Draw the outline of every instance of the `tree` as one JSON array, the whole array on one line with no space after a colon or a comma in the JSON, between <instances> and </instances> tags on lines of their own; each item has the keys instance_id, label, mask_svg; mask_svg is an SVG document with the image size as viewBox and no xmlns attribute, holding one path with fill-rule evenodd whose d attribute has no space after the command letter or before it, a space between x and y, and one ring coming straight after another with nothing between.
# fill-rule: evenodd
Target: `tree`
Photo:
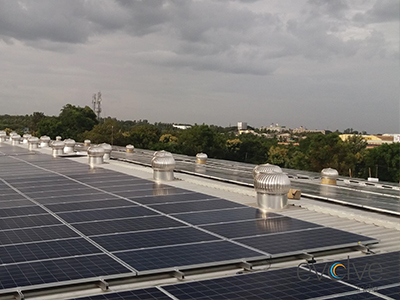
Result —
<instances>
[{"instance_id":1,"label":"tree","mask_svg":"<svg viewBox=\"0 0 400 300\"><path fill-rule=\"evenodd\" d=\"M39 136L46 135L53 139L60 134L61 130L61 125L58 117L46 117L39 121L39 122L37 126L37 133Z\"/></svg>"},{"instance_id":2,"label":"tree","mask_svg":"<svg viewBox=\"0 0 400 300\"><path fill-rule=\"evenodd\" d=\"M132 127L132 128L128 133L128 137L127 135L128 142L138 148L149 149L155 149L156 145L158 142L160 138L160 133L159 129L155 126L153 125L148 124L144 125L141 125Z\"/></svg>"},{"instance_id":3,"label":"tree","mask_svg":"<svg viewBox=\"0 0 400 300\"><path fill-rule=\"evenodd\" d=\"M91 142L99 144L100 143L107 143L115 145L127 145L127 138L121 128L117 120L110 118L106 118L102 124L95 125L91 131L85 131L81 136L82 140L87 139L91 140Z\"/></svg>"},{"instance_id":4,"label":"tree","mask_svg":"<svg viewBox=\"0 0 400 300\"><path fill-rule=\"evenodd\" d=\"M203 124L204 125L195 125L188 129L183 130L180 135L178 141L179 149L184 153L188 155L195 155L200 152L204 152L210 157L220 157L223 155L225 147L225 141L224 137L213 129L208 126Z\"/></svg>"},{"instance_id":5,"label":"tree","mask_svg":"<svg viewBox=\"0 0 400 300\"><path fill-rule=\"evenodd\" d=\"M278 165L282 167L284 167L288 161L289 160L288 153L288 149L283 148L278 146L271 146L268 152L268 162L272 164Z\"/></svg>"},{"instance_id":6,"label":"tree","mask_svg":"<svg viewBox=\"0 0 400 300\"><path fill-rule=\"evenodd\" d=\"M365 157L365 161L364 176L367 177L369 176L369 167L374 175L376 168L378 168L378 178L383 181L388 181L399 182L400 178L400 143L394 143L392 144L384 144L375 148L367 150Z\"/></svg>"}]
</instances>

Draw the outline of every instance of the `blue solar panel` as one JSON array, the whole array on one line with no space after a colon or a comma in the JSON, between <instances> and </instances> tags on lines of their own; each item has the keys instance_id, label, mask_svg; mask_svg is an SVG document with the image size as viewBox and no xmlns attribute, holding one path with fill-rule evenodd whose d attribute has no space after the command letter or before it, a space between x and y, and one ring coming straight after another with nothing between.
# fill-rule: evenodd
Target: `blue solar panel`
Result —
<instances>
[{"instance_id":1,"label":"blue solar panel","mask_svg":"<svg viewBox=\"0 0 400 300\"><path fill-rule=\"evenodd\" d=\"M273 257L288 255L292 253L296 253L313 250L321 250L341 248L345 245L351 245L355 246L359 242L368 242L373 240L371 238L343 231L330 228L318 228L316 229L307 230L296 232L291 232L267 235L255 237L237 239L237 241L244 244L266 252L271 253Z\"/></svg>"},{"instance_id":2,"label":"blue solar panel","mask_svg":"<svg viewBox=\"0 0 400 300\"><path fill-rule=\"evenodd\" d=\"M390 297L394 299L400 299L400 285L398 285L398 286L376 290L377 293Z\"/></svg>"},{"instance_id":3,"label":"blue solar panel","mask_svg":"<svg viewBox=\"0 0 400 300\"><path fill-rule=\"evenodd\" d=\"M373 289L384 286L400 283L400 251L382 254L372 255L356 258L351 258L349 263L346 258L337 262L344 264L345 268L342 267L338 269L338 275L339 277L344 276L343 281L364 289L365 288ZM318 264L315 266L317 271L322 272L325 264ZM334 262L333 262L327 265L330 267Z\"/></svg>"},{"instance_id":4,"label":"blue solar panel","mask_svg":"<svg viewBox=\"0 0 400 300\"><path fill-rule=\"evenodd\" d=\"M321 227L321 226L314 223L307 222L287 217L275 217L277 218L261 219L221 224L201 226L204 229L225 237L232 238L248 236L260 235L264 234L279 233L289 231L306 229L310 228Z\"/></svg>"},{"instance_id":5,"label":"blue solar panel","mask_svg":"<svg viewBox=\"0 0 400 300\"><path fill-rule=\"evenodd\" d=\"M86 235L98 235L111 233L124 232L146 230L153 229L166 228L179 227L185 225L168 217L162 216L156 216L152 217L142 217L136 218L115 220L103 221L99 221L83 223L79 223L72 225Z\"/></svg>"},{"instance_id":6,"label":"blue solar panel","mask_svg":"<svg viewBox=\"0 0 400 300\"><path fill-rule=\"evenodd\" d=\"M115 234L95 237L91 238L106 249L110 251L137 249L150 247L172 245L205 241L216 240L219 238L191 227L181 228L150 231L122 234Z\"/></svg>"},{"instance_id":7,"label":"blue solar panel","mask_svg":"<svg viewBox=\"0 0 400 300\"><path fill-rule=\"evenodd\" d=\"M0 219L0 230L12 229L21 228L28 228L36 226L42 226L47 225L60 224L60 222L55 218L49 214L42 214L44 215L27 216L7 218L5 219Z\"/></svg>"},{"instance_id":8,"label":"blue solar panel","mask_svg":"<svg viewBox=\"0 0 400 300\"><path fill-rule=\"evenodd\" d=\"M307 281L300 281L297 276L297 268L288 268L279 270L255 273L222 278L165 286L161 287L174 296L179 299L264 299L285 299L290 300L307 299L347 292L355 291L354 289L335 281L329 280L320 280L315 279Z\"/></svg>"},{"instance_id":9,"label":"blue solar panel","mask_svg":"<svg viewBox=\"0 0 400 300\"><path fill-rule=\"evenodd\" d=\"M145 271L161 269L173 269L177 267L180 268L201 264L207 264L218 265L222 262L232 260L240 262L243 259L254 258L264 256L264 255L246 248L237 245L227 241L218 241L216 242L210 242L184 245L140 250L115 253L115 255L139 271Z\"/></svg>"},{"instance_id":10,"label":"blue solar panel","mask_svg":"<svg viewBox=\"0 0 400 300\"><path fill-rule=\"evenodd\" d=\"M129 201L121 199L113 199L111 200L92 201L78 202L69 203L55 204L48 204L44 205L49 209L54 212L62 212L82 210L88 210L93 209L113 207L129 206L133 206L136 205Z\"/></svg>"},{"instance_id":11,"label":"blue solar panel","mask_svg":"<svg viewBox=\"0 0 400 300\"><path fill-rule=\"evenodd\" d=\"M45 205L54 204L67 204L66 206L65 206L68 211L68 202L69 203L89 202L92 201L114 200L123 200L119 198L108 194L107 194L100 192L95 193L97 194L90 194L78 196L68 197L64 196L60 197L55 197L36 199L35 200L40 203Z\"/></svg>"},{"instance_id":12,"label":"blue solar panel","mask_svg":"<svg viewBox=\"0 0 400 300\"><path fill-rule=\"evenodd\" d=\"M156 288L147 288L145 289L141 289L129 291L113 293L111 292L99 295L88 297L69 299L70 300L144 300L148 299L161 300L171 300L171 298Z\"/></svg>"},{"instance_id":13,"label":"blue solar panel","mask_svg":"<svg viewBox=\"0 0 400 300\"><path fill-rule=\"evenodd\" d=\"M213 200L199 201L175 203L171 204L163 204L151 205L151 207L161 212L169 214L186 212L197 211L205 211L210 210L225 209L239 207L247 207L237 203L222 199L217 199Z\"/></svg>"},{"instance_id":14,"label":"blue solar panel","mask_svg":"<svg viewBox=\"0 0 400 300\"><path fill-rule=\"evenodd\" d=\"M4 246L0 247L0 264L4 264L39 260L62 257L100 253L102 251L81 237L76 239L71 239L56 241L50 241L34 243L23 244Z\"/></svg>"},{"instance_id":15,"label":"blue solar panel","mask_svg":"<svg viewBox=\"0 0 400 300\"><path fill-rule=\"evenodd\" d=\"M241 208L236 208L223 210L213 211L199 212L189 213L175 214L174 217L194 225L210 224L213 223L226 222L244 220L250 220L254 219L276 217L280 215L274 213L270 213L266 214L257 209L251 207L247 207L243 208L239 207Z\"/></svg>"},{"instance_id":16,"label":"blue solar panel","mask_svg":"<svg viewBox=\"0 0 400 300\"><path fill-rule=\"evenodd\" d=\"M76 233L65 225L57 225L53 226L47 226L31 228L12 230L0 231L0 245L4 245L20 243L58 239L74 237L78 237L77 233Z\"/></svg>"},{"instance_id":17,"label":"blue solar panel","mask_svg":"<svg viewBox=\"0 0 400 300\"><path fill-rule=\"evenodd\" d=\"M113 219L133 217L147 216L154 215L159 214L147 208L139 206L129 206L131 207L126 207L106 209L101 209L81 211L70 212L57 214L66 221L70 223L79 222L107 219Z\"/></svg>"},{"instance_id":18,"label":"blue solar panel","mask_svg":"<svg viewBox=\"0 0 400 300\"><path fill-rule=\"evenodd\" d=\"M62 283L67 284L71 280L93 278L98 278L104 276L130 273L130 270L126 268L105 254L100 255L95 255L44 261L0 266L0 289L9 289L18 287L21 288L29 286L53 283Z\"/></svg>"}]
</instances>

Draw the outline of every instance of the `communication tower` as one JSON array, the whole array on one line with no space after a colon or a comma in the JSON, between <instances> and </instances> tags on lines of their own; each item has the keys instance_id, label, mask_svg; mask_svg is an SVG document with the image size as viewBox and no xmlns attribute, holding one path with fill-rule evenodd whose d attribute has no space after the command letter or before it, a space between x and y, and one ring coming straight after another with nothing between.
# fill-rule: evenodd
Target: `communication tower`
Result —
<instances>
[{"instance_id":1,"label":"communication tower","mask_svg":"<svg viewBox=\"0 0 400 300\"><path fill-rule=\"evenodd\" d=\"M102 110L101 109L101 104L102 100L101 96L101 92L100 91L96 94L93 94L92 101L93 106L93 110L97 116L97 118L100 122L100 114Z\"/></svg>"}]
</instances>

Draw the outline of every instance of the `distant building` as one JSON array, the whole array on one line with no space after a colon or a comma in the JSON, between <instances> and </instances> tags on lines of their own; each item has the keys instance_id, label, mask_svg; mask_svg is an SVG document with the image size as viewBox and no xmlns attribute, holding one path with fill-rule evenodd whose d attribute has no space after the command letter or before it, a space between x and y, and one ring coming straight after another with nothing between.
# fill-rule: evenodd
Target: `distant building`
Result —
<instances>
[{"instance_id":1,"label":"distant building","mask_svg":"<svg viewBox=\"0 0 400 300\"><path fill-rule=\"evenodd\" d=\"M183 124L173 124L172 126L175 128L181 129L183 130L188 129L192 127L191 125Z\"/></svg>"},{"instance_id":2,"label":"distant building","mask_svg":"<svg viewBox=\"0 0 400 300\"><path fill-rule=\"evenodd\" d=\"M302 126L298 127L300 128L291 129L292 133L320 133L325 134L325 130L310 130L306 128L305 128Z\"/></svg>"},{"instance_id":3,"label":"distant building","mask_svg":"<svg viewBox=\"0 0 400 300\"><path fill-rule=\"evenodd\" d=\"M383 144L391 144L396 141L395 140L396 135L361 135L361 136L367 143L367 149L373 148L379 146ZM338 136L344 141L347 141L350 137L354 136L354 134L342 134Z\"/></svg>"},{"instance_id":4,"label":"distant building","mask_svg":"<svg viewBox=\"0 0 400 300\"><path fill-rule=\"evenodd\" d=\"M247 130L247 122L239 122L237 123L238 131L244 130Z\"/></svg>"},{"instance_id":5,"label":"distant building","mask_svg":"<svg viewBox=\"0 0 400 300\"><path fill-rule=\"evenodd\" d=\"M276 132L281 132L287 130L286 126L280 126L277 122L276 124L272 123L271 125L266 127L263 126L259 129L264 130Z\"/></svg>"}]
</instances>

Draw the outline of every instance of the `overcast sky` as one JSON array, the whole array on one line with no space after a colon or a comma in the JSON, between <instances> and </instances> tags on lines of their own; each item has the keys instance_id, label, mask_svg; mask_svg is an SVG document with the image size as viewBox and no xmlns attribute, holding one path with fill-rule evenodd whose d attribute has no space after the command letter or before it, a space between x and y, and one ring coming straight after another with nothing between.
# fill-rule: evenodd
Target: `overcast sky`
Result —
<instances>
[{"instance_id":1,"label":"overcast sky","mask_svg":"<svg viewBox=\"0 0 400 300\"><path fill-rule=\"evenodd\" d=\"M49 115L58 115L62 106L68 103L82 106L91 104L92 94L101 91L103 95L103 116L111 116L120 119L147 119L151 122L203 123L227 126L243 120L256 127L277 123L293 128L301 125L311 129L343 130L349 127L374 133L399 132L399 69L399 0L211 0L145 0L141 1L95 0L67 0L63 1L43 0L0 0L0 114L30 114L37 110Z\"/></svg>"}]
</instances>

